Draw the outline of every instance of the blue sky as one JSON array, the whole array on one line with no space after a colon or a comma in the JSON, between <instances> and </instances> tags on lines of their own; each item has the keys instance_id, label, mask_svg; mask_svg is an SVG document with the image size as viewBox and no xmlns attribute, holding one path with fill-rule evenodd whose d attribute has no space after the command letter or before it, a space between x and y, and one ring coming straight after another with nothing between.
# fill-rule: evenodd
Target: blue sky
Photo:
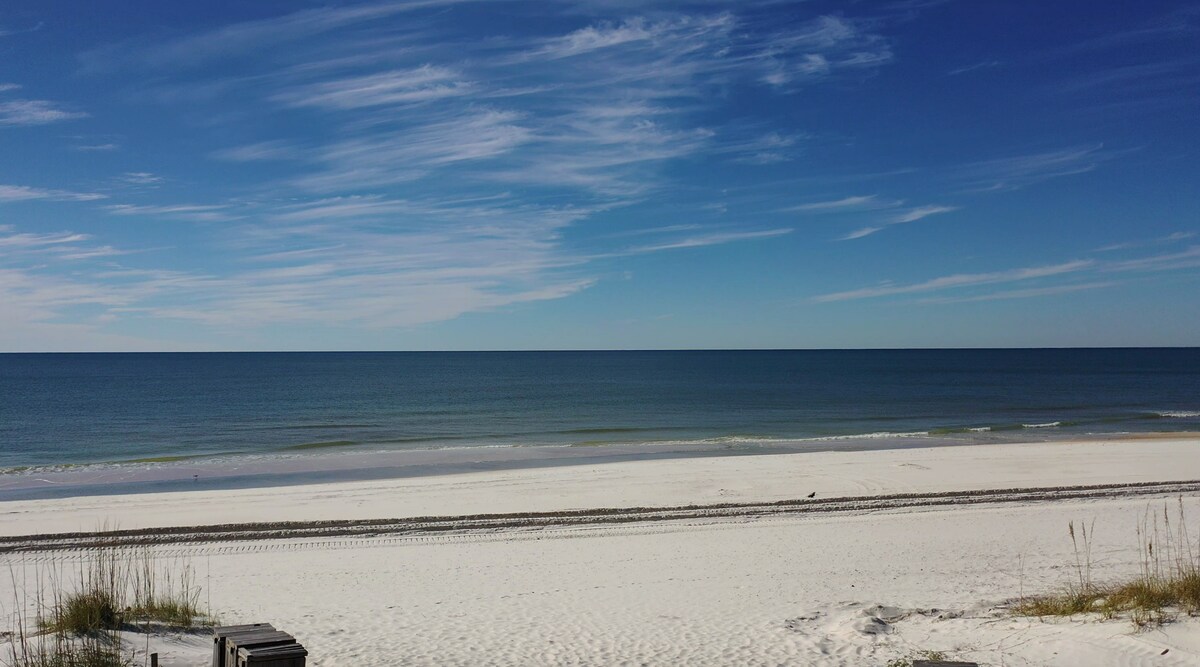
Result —
<instances>
[{"instance_id":1,"label":"blue sky","mask_svg":"<svg viewBox=\"0 0 1200 667\"><path fill-rule=\"evenodd\" d=\"M0 12L0 350L472 349L1200 345L1200 143L1200 12L1192 2L1004 2L629 2L621 0L501 1L102 3L9 1Z\"/></svg>"}]
</instances>

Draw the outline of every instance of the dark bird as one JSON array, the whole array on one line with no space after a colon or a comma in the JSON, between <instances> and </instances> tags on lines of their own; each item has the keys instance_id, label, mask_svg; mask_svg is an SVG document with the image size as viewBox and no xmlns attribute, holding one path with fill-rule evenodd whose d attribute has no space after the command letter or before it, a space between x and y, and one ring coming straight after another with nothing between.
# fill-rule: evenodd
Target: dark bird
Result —
<instances>
[{"instance_id":1,"label":"dark bird","mask_svg":"<svg viewBox=\"0 0 1200 667\"><path fill-rule=\"evenodd\" d=\"M816 492L812 492L806 496L808 497L806 498L814 498L816 494Z\"/></svg>"}]
</instances>

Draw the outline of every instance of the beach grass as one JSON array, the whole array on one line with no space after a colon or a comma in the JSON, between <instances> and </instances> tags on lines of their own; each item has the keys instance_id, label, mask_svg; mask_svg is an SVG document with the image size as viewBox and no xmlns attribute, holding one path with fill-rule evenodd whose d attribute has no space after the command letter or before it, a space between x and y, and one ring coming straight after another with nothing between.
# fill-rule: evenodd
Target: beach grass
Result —
<instances>
[{"instance_id":1,"label":"beach grass","mask_svg":"<svg viewBox=\"0 0 1200 667\"><path fill-rule=\"evenodd\" d=\"M189 628L210 623L209 615L199 608L200 588L196 585L194 572L190 563L182 561L160 564L149 549L97 548L78 569L76 585L68 592L56 592L54 602L38 621L43 630L81 634L105 630L117 630L130 625L156 623L179 628Z\"/></svg>"},{"instance_id":2,"label":"beach grass","mask_svg":"<svg viewBox=\"0 0 1200 667\"><path fill-rule=\"evenodd\" d=\"M946 654L940 651L926 650L922 650L908 656L893 659L886 663L886 667L912 667L915 661L919 660L940 661L948 660Z\"/></svg>"},{"instance_id":3,"label":"beach grass","mask_svg":"<svg viewBox=\"0 0 1200 667\"><path fill-rule=\"evenodd\" d=\"M1138 627L1156 626L1171 621L1180 614L1195 615L1200 612L1200 542L1193 542L1188 528L1186 512L1181 497L1172 512L1170 503L1164 503L1161 512L1147 510L1136 530L1140 554L1140 572L1132 578L1109 582L1096 582L1092 574L1092 549L1094 542L1094 525L1070 523L1068 529L1074 548L1074 579L1058 591L1049 594L1023 597L1012 608L1017 615L1044 617L1067 616L1094 613L1106 619L1126 617Z\"/></svg>"},{"instance_id":4,"label":"beach grass","mask_svg":"<svg viewBox=\"0 0 1200 667\"><path fill-rule=\"evenodd\" d=\"M100 547L91 550L74 571L65 576L62 570L40 570L34 574L36 595L34 600L15 600L14 609L35 609L36 617L31 623L20 613L15 615L6 653L0 657L2 667L125 667L133 664L133 656L122 643L122 632L140 632L147 634L160 629L193 630L215 623L213 615L199 606L200 590L190 563L181 560L161 561L149 548L129 549Z\"/></svg>"}]
</instances>

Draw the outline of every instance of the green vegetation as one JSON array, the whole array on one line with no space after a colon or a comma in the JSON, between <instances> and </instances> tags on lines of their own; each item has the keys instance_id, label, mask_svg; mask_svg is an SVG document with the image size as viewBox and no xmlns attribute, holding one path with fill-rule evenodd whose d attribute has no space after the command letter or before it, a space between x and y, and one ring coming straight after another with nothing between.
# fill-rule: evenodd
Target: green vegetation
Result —
<instances>
[{"instance_id":1,"label":"green vegetation","mask_svg":"<svg viewBox=\"0 0 1200 667\"><path fill-rule=\"evenodd\" d=\"M118 643L90 638L69 642L55 643L49 648L40 647L31 653L18 653L18 649L13 649L13 660L10 664L16 667L133 667L133 660L125 655Z\"/></svg>"},{"instance_id":2,"label":"green vegetation","mask_svg":"<svg viewBox=\"0 0 1200 667\"><path fill-rule=\"evenodd\" d=\"M887 663L885 667L912 667L915 660L921 660L942 661L947 660L946 654L940 651L922 650L908 656L894 659Z\"/></svg>"},{"instance_id":3,"label":"green vegetation","mask_svg":"<svg viewBox=\"0 0 1200 667\"><path fill-rule=\"evenodd\" d=\"M176 563L161 568L150 550L131 551L105 548L96 550L88 561L80 567L78 581L72 592L56 594L56 600L39 620L42 630L80 635L106 630L119 630L126 627L156 623L178 628L190 628L208 623L208 617L198 608L199 592L190 563Z\"/></svg>"},{"instance_id":4,"label":"green vegetation","mask_svg":"<svg viewBox=\"0 0 1200 667\"><path fill-rule=\"evenodd\" d=\"M1179 613L1200 614L1200 543L1193 542L1189 535L1183 503L1181 498L1173 521L1169 506L1165 503L1161 513L1148 511L1138 526L1137 533L1141 559L1141 571L1134 579L1100 584L1093 580L1091 550L1094 537L1093 527L1081 525L1077 532L1074 522L1069 524L1069 532L1074 546L1076 575L1073 582L1054 594L1021 598L1013 608L1018 615L1045 617L1095 613L1107 619L1126 615L1138 628L1170 622Z\"/></svg>"},{"instance_id":5,"label":"green vegetation","mask_svg":"<svg viewBox=\"0 0 1200 667\"><path fill-rule=\"evenodd\" d=\"M14 619L16 627L9 633L10 641L6 655L0 655L0 667L131 667L132 655L122 646L122 632L145 632L164 627L186 630L212 624L212 617L199 609L199 590L190 564L178 561L165 562L155 558L149 549L98 548L92 551L79 565L69 585L60 571L36 572L35 600L17 599L13 609L37 609L35 624L31 628L19 612Z\"/></svg>"}]
</instances>

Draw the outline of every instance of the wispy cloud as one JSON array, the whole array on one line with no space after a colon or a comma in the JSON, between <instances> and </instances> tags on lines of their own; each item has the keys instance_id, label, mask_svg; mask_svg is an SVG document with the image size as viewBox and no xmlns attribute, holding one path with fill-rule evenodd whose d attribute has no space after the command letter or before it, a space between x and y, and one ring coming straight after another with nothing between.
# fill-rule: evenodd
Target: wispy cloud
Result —
<instances>
[{"instance_id":1,"label":"wispy cloud","mask_svg":"<svg viewBox=\"0 0 1200 667\"><path fill-rule=\"evenodd\" d=\"M780 22L758 7L732 5L727 12L700 5L623 6L614 20L611 6L565 7L550 21L508 24L485 40L463 26L454 12L432 12L457 0L412 0L324 7L163 39L139 39L93 51L80 58L86 73L126 70L154 80L130 95L153 104L186 104L220 143L205 145L210 158L232 162L276 162L237 169L256 175L235 195L175 203L166 194L162 178L144 171L114 177L127 201L100 208L115 217L230 223L210 226L235 269L217 275L123 267L53 276L30 263L23 275L77 296L58 301L48 311L88 303L114 317L176 319L229 330L297 323L374 328L407 327L574 294L596 283L596 264L625 256L780 239L794 230L765 224L714 227L688 224L617 225L624 235L590 232L590 238L624 238L608 253L576 244L567 229L673 190L678 174L701 160L762 166L795 160L808 134L713 114L738 89L777 99L836 81L851 86L893 60L882 19L797 15ZM876 217L882 227L945 212L869 194L797 205L796 212L860 212ZM90 267L109 263L126 250L83 239L66 244L61 259ZM182 171L170 184L181 188L190 181ZM218 62L237 61L236 73ZM380 21L405 12L404 21Z\"/></svg>"},{"instance_id":2,"label":"wispy cloud","mask_svg":"<svg viewBox=\"0 0 1200 667\"><path fill-rule=\"evenodd\" d=\"M589 26L559 37L548 39L544 45L529 54L529 58L544 58L553 59L566 58L633 42L642 42L650 40L659 35L678 29L680 26L667 23L649 24L642 18L634 18L620 24L602 24Z\"/></svg>"},{"instance_id":3,"label":"wispy cloud","mask_svg":"<svg viewBox=\"0 0 1200 667\"><path fill-rule=\"evenodd\" d=\"M760 51L753 56L761 62L765 72L761 77L764 82L777 87L791 87L847 71L870 71L890 62L894 58L890 45L883 37L867 28L867 24L838 16L827 15L819 17L792 30L776 32L765 40Z\"/></svg>"},{"instance_id":4,"label":"wispy cloud","mask_svg":"<svg viewBox=\"0 0 1200 667\"><path fill-rule=\"evenodd\" d=\"M333 197L279 205L260 212L264 222L245 221L240 228L243 269L218 277L179 272L109 269L94 272L95 287L69 282L58 285L64 297L42 315L70 304L91 304L117 316L183 320L217 328L337 321L342 327L410 327L479 312L569 296L596 283L586 270L590 263L616 255L566 254L556 244L560 230L604 208L534 206L507 195L428 200L395 199L374 195ZM662 242L621 251L618 255L640 254L765 239L789 233L790 228L747 231L717 231L680 236ZM12 243L72 246L60 259L99 259L119 249L83 246L87 235L16 235ZM123 215L174 215L215 212L206 206L163 207L119 205L109 209ZM696 225L673 225L646 232L664 235L696 231ZM37 271L25 272L26 283Z\"/></svg>"},{"instance_id":5,"label":"wispy cloud","mask_svg":"<svg viewBox=\"0 0 1200 667\"><path fill-rule=\"evenodd\" d=\"M420 8L452 4L451 0L409 0L341 7L328 7L302 10L280 16L238 23L144 48L121 44L82 53L80 60L86 71L106 71L123 66L162 68L195 67L216 59L235 57L250 51L261 50L310 38Z\"/></svg>"},{"instance_id":6,"label":"wispy cloud","mask_svg":"<svg viewBox=\"0 0 1200 667\"><path fill-rule=\"evenodd\" d=\"M367 137L344 140L327 146L317 152L315 160L324 165L324 170L296 179L295 183L303 188L318 190L354 190L417 179L434 169L454 164L490 159L506 154L533 140L534 132L522 124L523 115L518 112L489 109L470 109L462 115L402 129L378 131Z\"/></svg>"},{"instance_id":7,"label":"wispy cloud","mask_svg":"<svg viewBox=\"0 0 1200 667\"><path fill-rule=\"evenodd\" d=\"M237 217L228 212L229 207L225 205L182 204L176 205L143 205L115 204L104 207L110 214L124 216L143 216L179 219L200 222L216 222L232 220Z\"/></svg>"},{"instance_id":8,"label":"wispy cloud","mask_svg":"<svg viewBox=\"0 0 1200 667\"><path fill-rule=\"evenodd\" d=\"M1184 39L1195 36L1200 29L1197 20L1197 14L1193 8L1185 7L1164 13L1121 30L1110 30L1098 35L1063 45L1045 54L1046 57L1059 57L1076 56L1093 52L1126 47L1153 42L1160 43L1165 40L1176 39Z\"/></svg>"},{"instance_id":9,"label":"wispy cloud","mask_svg":"<svg viewBox=\"0 0 1200 667\"><path fill-rule=\"evenodd\" d=\"M913 208L892 218L890 222L893 224L900 224L918 221L932 215L942 214L959 210L959 207L954 206L936 205L926 205Z\"/></svg>"},{"instance_id":10,"label":"wispy cloud","mask_svg":"<svg viewBox=\"0 0 1200 667\"><path fill-rule=\"evenodd\" d=\"M1200 80L1196 72L1196 68L1200 61L1194 58L1171 61L1146 63L1113 67L1096 70L1053 85L1052 90L1062 94L1075 94L1092 91L1100 93L1109 93L1118 90L1123 94L1129 94L1133 92L1164 91L1175 89L1182 85L1193 84Z\"/></svg>"},{"instance_id":11,"label":"wispy cloud","mask_svg":"<svg viewBox=\"0 0 1200 667\"><path fill-rule=\"evenodd\" d=\"M207 88L215 96L240 90L287 108L338 111L345 119L337 140L305 147L316 169L288 181L302 189L326 192L355 191L417 181L464 162L456 177L479 183L525 184L583 191L602 197L636 197L655 186L654 166L702 151L732 155L737 162L765 165L788 160L799 135L767 131L756 137L729 136L687 120L707 94L737 78L786 91L848 71L869 71L890 60L890 47L869 22L828 15L780 27L752 14L686 12L672 7L618 21L600 20L557 35L477 41L422 41L404 32L385 35L359 29L379 18L453 3L428 0L312 10L232 26L151 46L120 46L86 55L86 62L108 66L159 66L176 62L186 66L276 44L291 43L279 68L251 72ZM293 158L286 141L279 139L215 152L216 159L243 161ZM401 116L384 111L399 104L411 109ZM320 34L322 49L311 48L307 40Z\"/></svg>"},{"instance_id":12,"label":"wispy cloud","mask_svg":"<svg viewBox=\"0 0 1200 667\"><path fill-rule=\"evenodd\" d=\"M8 37L14 35L35 32L42 29L45 23L39 22L29 27L23 28L13 28L6 26L0 26L0 38Z\"/></svg>"},{"instance_id":13,"label":"wispy cloud","mask_svg":"<svg viewBox=\"0 0 1200 667\"><path fill-rule=\"evenodd\" d=\"M286 90L276 95L275 99L293 106L309 106L343 110L377 106L420 103L469 94L475 89L469 81L465 81L460 73L446 67L426 64L415 68L404 70L395 70L305 85Z\"/></svg>"},{"instance_id":14,"label":"wispy cloud","mask_svg":"<svg viewBox=\"0 0 1200 667\"><path fill-rule=\"evenodd\" d=\"M975 71L993 69L1003 66L1001 62L997 60L986 60L955 68L947 72L948 75L953 76Z\"/></svg>"},{"instance_id":15,"label":"wispy cloud","mask_svg":"<svg viewBox=\"0 0 1200 667\"><path fill-rule=\"evenodd\" d=\"M995 191L1016 189L1055 178L1085 173L1094 170L1102 163L1114 157L1113 152L1104 150L1103 144L1092 144L1056 150L975 162L960 166L955 171L955 177L966 182L978 190Z\"/></svg>"},{"instance_id":16,"label":"wispy cloud","mask_svg":"<svg viewBox=\"0 0 1200 667\"><path fill-rule=\"evenodd\" d=\"M1078 272L1092 266L1093 262L1089 260L1076 260L1059 264L1045 266L1031 267L984 273L964 274L955 274L932 279L922 282L900 285L887 284L878 286L821 295L812 299L822 303L937 291L982 285L1001 284Z\"/></svg>"},{"instance_id":17,"label":"wispy cloud","mask_svg":"<svg viewBox=\"0 0 1200 667\"><path fill-rule=\"evenodd\" d=\"M1196 267L1200 267L1200 246L1191 246L1185 250L1179 252L1169 253L1117 262L1107 265L1108 269L1114 271L1157 271L1183 269Z\"/></svg>"},{"instance_id":18,"label":"wispy cloud","mask_svg":"<svg viewBox=\"0 0 1200 667\"><path fill-rule=\"evenodd\" d=\"M633 248L629 252L637 254L655 252L666 250L701 247L724 244L739 241L769 238L781 236L794 232L790 227L756 231L738 232L723 232L687 237L672 241Z\"/></svg>"},{"instance_id":19,"label":"wispy cloud","mask_svg":"<svg viewBox=\"0 0 1200 667\"><path fill-rule=\"evenodd\" d=\"M21 257L31 257L40 263L50 259L71 262L131 254L132 251L120 250L109 245L94 245L90 243L93 237L88 234L69 232L34 233L30 232L10 233L12 228L0 227L0 250L4 255L3 259L10 262Z\"/></svg>"},{"instance_id":20,"label":"wispy cloud","mask_svg":"<svg viewBox=\"0 0 1200 667\"><path fill-rule=\"evenodd\" d=\"M756 165L770 165L793 160L798 144L805 136L796 134L782 134L778 132L768 132L757 136L744 139L726 139L724 136L710 148L709 153L720 155L731 155L733 160L740 163ZM713 136L724 135L720 131Z\"/></svg>"},{"instance_id":21,"label":"wispy cloud","mask_svg":"<svg viewBox=\"0 0 1200 667\"><path fill-rule=\"evenodd\" d=\"M911 207L904 209L905 201L900 199L888 199L876 194L869 195L854 195L835 199L811 202L779 209L783 212L796 212L816 215L839 214L854 214L858 220L866 213L877 212L891 212L886 216L882 213L872 215L870 223L844 235L837 240L843 241L860 239L879 232L891 226L919 221L930 216L948 213L959 210L958 206L934 204Z\"/></svg>"},{"instance_id":22,"label":"wispy cloud","mask_svg":"<svg viewBox=\"0 0 1200 667\"><path fill-rule=\"evenodd\" d=\"M214 151L210 155L217 159L238 162L285 160L301 157L303 153L299 148L287 142L278 140L268 140Z\"/></svg>"},{"instance_id":23,"label":"wispy cloud","mask_svg":"<svg viewBox=\"0 0 1200 667\"><path fill-rule=\"evenodd\" d=\"M11 248L26 248L75 243L89 239L88 235L66 232L45 234L23 233L0 236L0 247Z\"/></svg>"},{"instance_id":24,"label":"wispy cloud","mask_svg":"<svg viewBox=\"0 0 1200 667\"><path fill-rule=\"evenodd\" d=\"M1198 235L1197 232L1185 231L1179 231L1164 236L1148 239L1118 243L1096 248L1093 252L1109 252L1133 248L1174 243L1194 238Z\"/></svg>"},{"instance_id":25,"label":"wispy cloud","mask_svg":"<svg viewBox=\"0 0 1200 667\"><path fill-rule=\"evenodd\" d=\"M162 177L149 172L127 172L118 176L118 180L133 185L154 185L162 183L165 179Z\"/></svg>"},{"instance_id":26,"label":"wispy cloud","mask_svg":"<svg viewBox=\"0 0 1200 667\"><path fill-rule=\"evenodd\" d=\"M87 113L65 109L53 102L45 100L18 99L0 102L0 126L29 126L42 125L88 117Z\"/></svg>"},{"instance_id":27,"label":"wispy cloud","mask_svg":"<svg viewBox=\"0 0 1200 667\"><path fill-rule=\"evenodd\" d=\"M1200 245L1194 245L1180 251L1117 261L1074 260L1057 264L984 273L956 274L914 283L896 284L889 282L875 286L820 295L812 298L814 302L823 303L875 298L1006 284L1048 278L1090 276L1094 280L1016 289L1008 289L975 294L926 297L918 301L922 303L958 303L1040 297L1115 286L1120 282L1099 278L1110 277L1113 273L1178 271L1200 268ZM1154 240L1152 244L1173 238L1178 241L1191 235L1183 233Z\"/></svg>"},{"instance_id":28,"label":"wispy cloud","mask_svg":"<svg viewBox=\"0 0 1200 667\"><path fill-rule=\"evenodd\" d=\"M64 201L92 201L106 198L105 194L76 192L61 190L49 189L18 185L6 185L0 184L0 203L7 202L37 200Z\"/></svg>"},{"instance_id":29,"label":"wispy cloud","mask_svg":"<svg viewBox=\"0 0 1200 667\"><path fill-rule=\"evenodd\" d=\"M849 233L839 239L845 241L859 239L876 233L883 230L884 226L869 226L860 228Z\"/></svg>"},{"instance_id":30,"label":"wispy cloud","mask_svg":"<svg viewBox=\"0 0 1200 667\"><path fill-rule=\"evenodd\" d=\"M539 134L530 134L532 141L529 148L504 167L491 172L485 177L503 183L517 183L587 191L605 196L625 198L639 196L654 186L658 180L648 168L665 161L698 153L708 144L714 133L706 128L681 130L629 111L624 105L611 106L600 103L575 110L571 117L543 127Z\"/></svg>"},{"instance_id":31,"label":"wispy cloud","mask_svg":"<svg viewBox=\"0 0 1200 667\"><path fill-rule=\"evenodd\" d=\"M844 236L839 240L853 240L863 238L883 230L890 226L914 222L921 220L930 216L948 213L956 211L961 207L942 205L926 205L911 208L906 211L880 221L876 224L858 229Z\"/></svg>"},{"instance_id":32,"label":"wispy cloud","mask_svg":"<svg viewBox=\"0 0 1200 667\"><path fill-rule=\"evenodd\" d=\"M117 150L120 148L120 144L116 143L101 143L97 144L81 144L73 146L71 149L82 152L104 152Z\"/></svg>"},{"instance_id":33,"label":"wispy cloud","mask_svg":"<svg viewBox=\"0 0 1200 667\"><path fill-rule=\"evenodd\" d=\"M607 235L609 238L613 238L662 234L703 229L704 225L689 223L637 229L619 232Z\"/></svg>"},{"instance_id":34,"label":"wispy cloud","mask_svg":"<svg viewBox=\"0 0 1200 667\"><path fill-rule=\"evenodd\" d=\"M788 207L780 210L787 212L811 212L816 213L827 212L831 213L838 212L873 210L884 208L889 208L902 205L903 201L895 200L885 200L876 195L865 195L849 196L838 199L814 202Z\"/></svg>"},{"instance_id":35,"label":"wispy cloud","mask_svg":"<svg viewBox=\"0 0 1200 667\"><path fill-rule=\"evenodd\" d=\"M347 218L361 218L413 212L415 207L405 200L390 200L378 195L371 196L353 196L335 197L286 206L280 211L271 215L271 220L279 222L301 222Z\"/></svg>"},{"instance_id":36,"label":"wispy cloud","mask_svg":"<svg viewBox=\"0 0 1200 667\"><path fill-rule=\"evenodd\" d=\"M1013 290L1006 290L971 296L949 297L932 297L919 299L918 303L932 303L941 304L978 302L1013 299L1036 298L1115 286L1120 283L1109 281L1105 282L1095 282Z\"/></svg>"}]
</instances>

